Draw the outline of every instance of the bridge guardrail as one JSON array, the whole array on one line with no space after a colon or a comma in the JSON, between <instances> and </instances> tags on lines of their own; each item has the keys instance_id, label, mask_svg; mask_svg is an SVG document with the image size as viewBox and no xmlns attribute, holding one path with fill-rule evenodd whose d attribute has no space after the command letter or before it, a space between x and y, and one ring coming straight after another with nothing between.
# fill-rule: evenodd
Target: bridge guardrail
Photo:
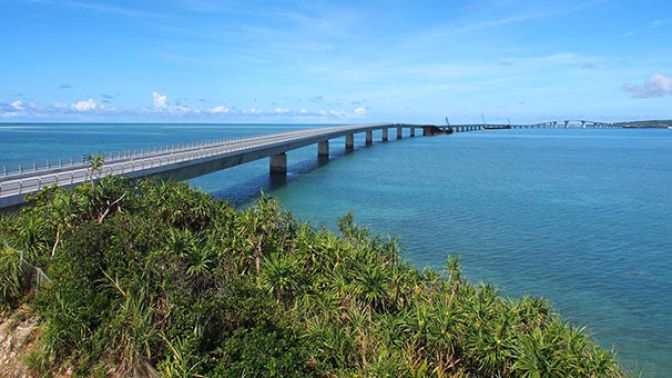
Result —
<instances>
[{"instance_id":1,"label":"bridge guardrail","mask_svg":"<svg viewBox=\"0 0 672 378\"><path fill-rule=\"evenodd\" d=\"M129 158L112 160L101 168L99 176L119 174L125 174L166 165L174 164L189 160L205 158L218 155L246 150L268 145L269 139L276 143L280 143L291 139L291 134L285 133L278 135L229 139L207 143L199 143L186 146L181 145L177 148L161 148L156 150L161 154L145 156L145 153L133 154ZM0 194L23 194L25 189L32 192L51 185L71 185L88 180L88 166L84 164L74 165L78 170L67 173L65 179L63 178L64 172L56 172L38 177L18 178L10 181L0 182ZM232 148L226 148L240 141L248 141L242 145ZM328 130L323 129L310 132L306 135L318 134ZM200 147L197 149L188 149L195 145Z\"/></svg>"}]
</instances>

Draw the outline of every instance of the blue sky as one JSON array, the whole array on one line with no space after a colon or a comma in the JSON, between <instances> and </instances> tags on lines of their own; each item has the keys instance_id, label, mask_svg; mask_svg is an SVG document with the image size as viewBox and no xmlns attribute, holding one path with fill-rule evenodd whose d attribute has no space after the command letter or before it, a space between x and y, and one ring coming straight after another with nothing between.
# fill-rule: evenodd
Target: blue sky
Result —
<instances>
[{"instance_id":1,"label":"blue sky","mask_svg":"<svg viewBox=\"0 0 672 378\"><path fill-rule=\"evenodd\" d=\"M525 122L567 118L584 118L600 120L672 118L672 0L525 1L521 0L461 1L265 1L165 0L122 1L64 0L0 0L0 121L88 121L259 122L362 122L379 121L440 123L446 115L453 122L491 121Z\"/></svg>"}]
</instances>

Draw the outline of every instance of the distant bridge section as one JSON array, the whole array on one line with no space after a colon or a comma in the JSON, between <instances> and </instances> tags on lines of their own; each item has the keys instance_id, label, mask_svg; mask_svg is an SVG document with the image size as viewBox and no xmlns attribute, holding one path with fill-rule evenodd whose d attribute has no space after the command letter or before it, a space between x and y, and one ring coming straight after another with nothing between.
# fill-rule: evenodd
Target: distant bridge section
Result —
<instances>
[{"instance_id":1,"label":"distant bridge section","mask_svg":"<svg viewBox=\"0 0 672 378\"><path fill-rule=\"evenodd\" d=\"M491 130L514 129L542 129L583 128L622 128L622 126L607 122L586 120L562 120L560 121L550 121L528 124L498 124L494 123L474 124L463 124L449 125L443 128L458 132L481 130Z\"/></svg>"}]
</instances>

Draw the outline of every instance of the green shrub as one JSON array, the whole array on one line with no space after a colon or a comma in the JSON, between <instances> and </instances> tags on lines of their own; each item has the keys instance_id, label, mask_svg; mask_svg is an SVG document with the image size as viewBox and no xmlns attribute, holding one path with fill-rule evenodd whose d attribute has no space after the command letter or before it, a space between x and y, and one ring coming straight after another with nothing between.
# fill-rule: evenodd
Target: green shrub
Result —
<instances>
[{"instance_id":1,"label":"green shrub","mask_svg":"<svg viewBox=\"0 0 672 378\"><path fill-rule=\"evenodd\" d=\"M278 376L420 376L623 377L612 353L599 348L582 329L567 324L542 300L535 298L503 299L491 285L473 285L463 278L457 259L449 259L445 274L430 269L421 271L400 260L397 241L381 239L356 226L350 214L339 222L340 235L299 223L273 200L264 196L253 206L240 212L183 183L115 178L86 184L71 190L53 188L42 192L17 216L0 218L0 241L7 241L0 253L0 293L6 309L29 300L43 320L41 338L32 359L35 370L46 375L71 364L79 375L143 375L155 370L165 376ZM24 276L38 268L45 272L50 282L32 295Z\"/></svg>"},{"instance_id":2,"label":"green shrub","mask_svg":"<svg viewBox=\"0 0 672 378\"><path fill-rule=\"evenodd\" d=\"M7 243L2 243L0 238L0 269L0 311L9 311L18 305L22 297L30 287L30 275L32 268L27 262L23 252L10 247Z\"/></svg>"}]
</instances>

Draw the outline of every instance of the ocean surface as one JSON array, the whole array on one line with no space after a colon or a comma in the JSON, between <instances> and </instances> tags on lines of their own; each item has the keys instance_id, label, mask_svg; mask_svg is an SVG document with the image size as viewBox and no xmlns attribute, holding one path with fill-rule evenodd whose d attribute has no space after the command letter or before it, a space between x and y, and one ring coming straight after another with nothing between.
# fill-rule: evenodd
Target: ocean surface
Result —
<instances>
[{"instance_id":1,"label":"ocean surface","mask_svg":"<svg viewBox=\"0 0 672 378\"><path fill-rule=\"evenodd\" d=\"M405 258L417 266L443 267L448 254L461 256L464 271L472 281L488 281L496 284L504 295L517 296L528 294L547 297L567 320L586 326L603 347L616 349L622 365L646 377L672 377L672 130L574 129L474 131L446 136L405 138L382 143L379 132L374 133L374 145L366 148L362 134L356 137L356 152L345 154L343 139L332 141L330 162L323 164L317 162L315 145L288 153L289 170L287 179L268 179L268 160L257 161L192 180L192 184L237 206L246 206L263 191L276 197L300 219L333 228L338 218L352 210L359 225L367 225L378 234L400 236ZM109 152L218 138L236 137L315 127L319 125L57 124L0 124L0 165L68 157L99 151Z\"/></svg>"}]
</instances>

